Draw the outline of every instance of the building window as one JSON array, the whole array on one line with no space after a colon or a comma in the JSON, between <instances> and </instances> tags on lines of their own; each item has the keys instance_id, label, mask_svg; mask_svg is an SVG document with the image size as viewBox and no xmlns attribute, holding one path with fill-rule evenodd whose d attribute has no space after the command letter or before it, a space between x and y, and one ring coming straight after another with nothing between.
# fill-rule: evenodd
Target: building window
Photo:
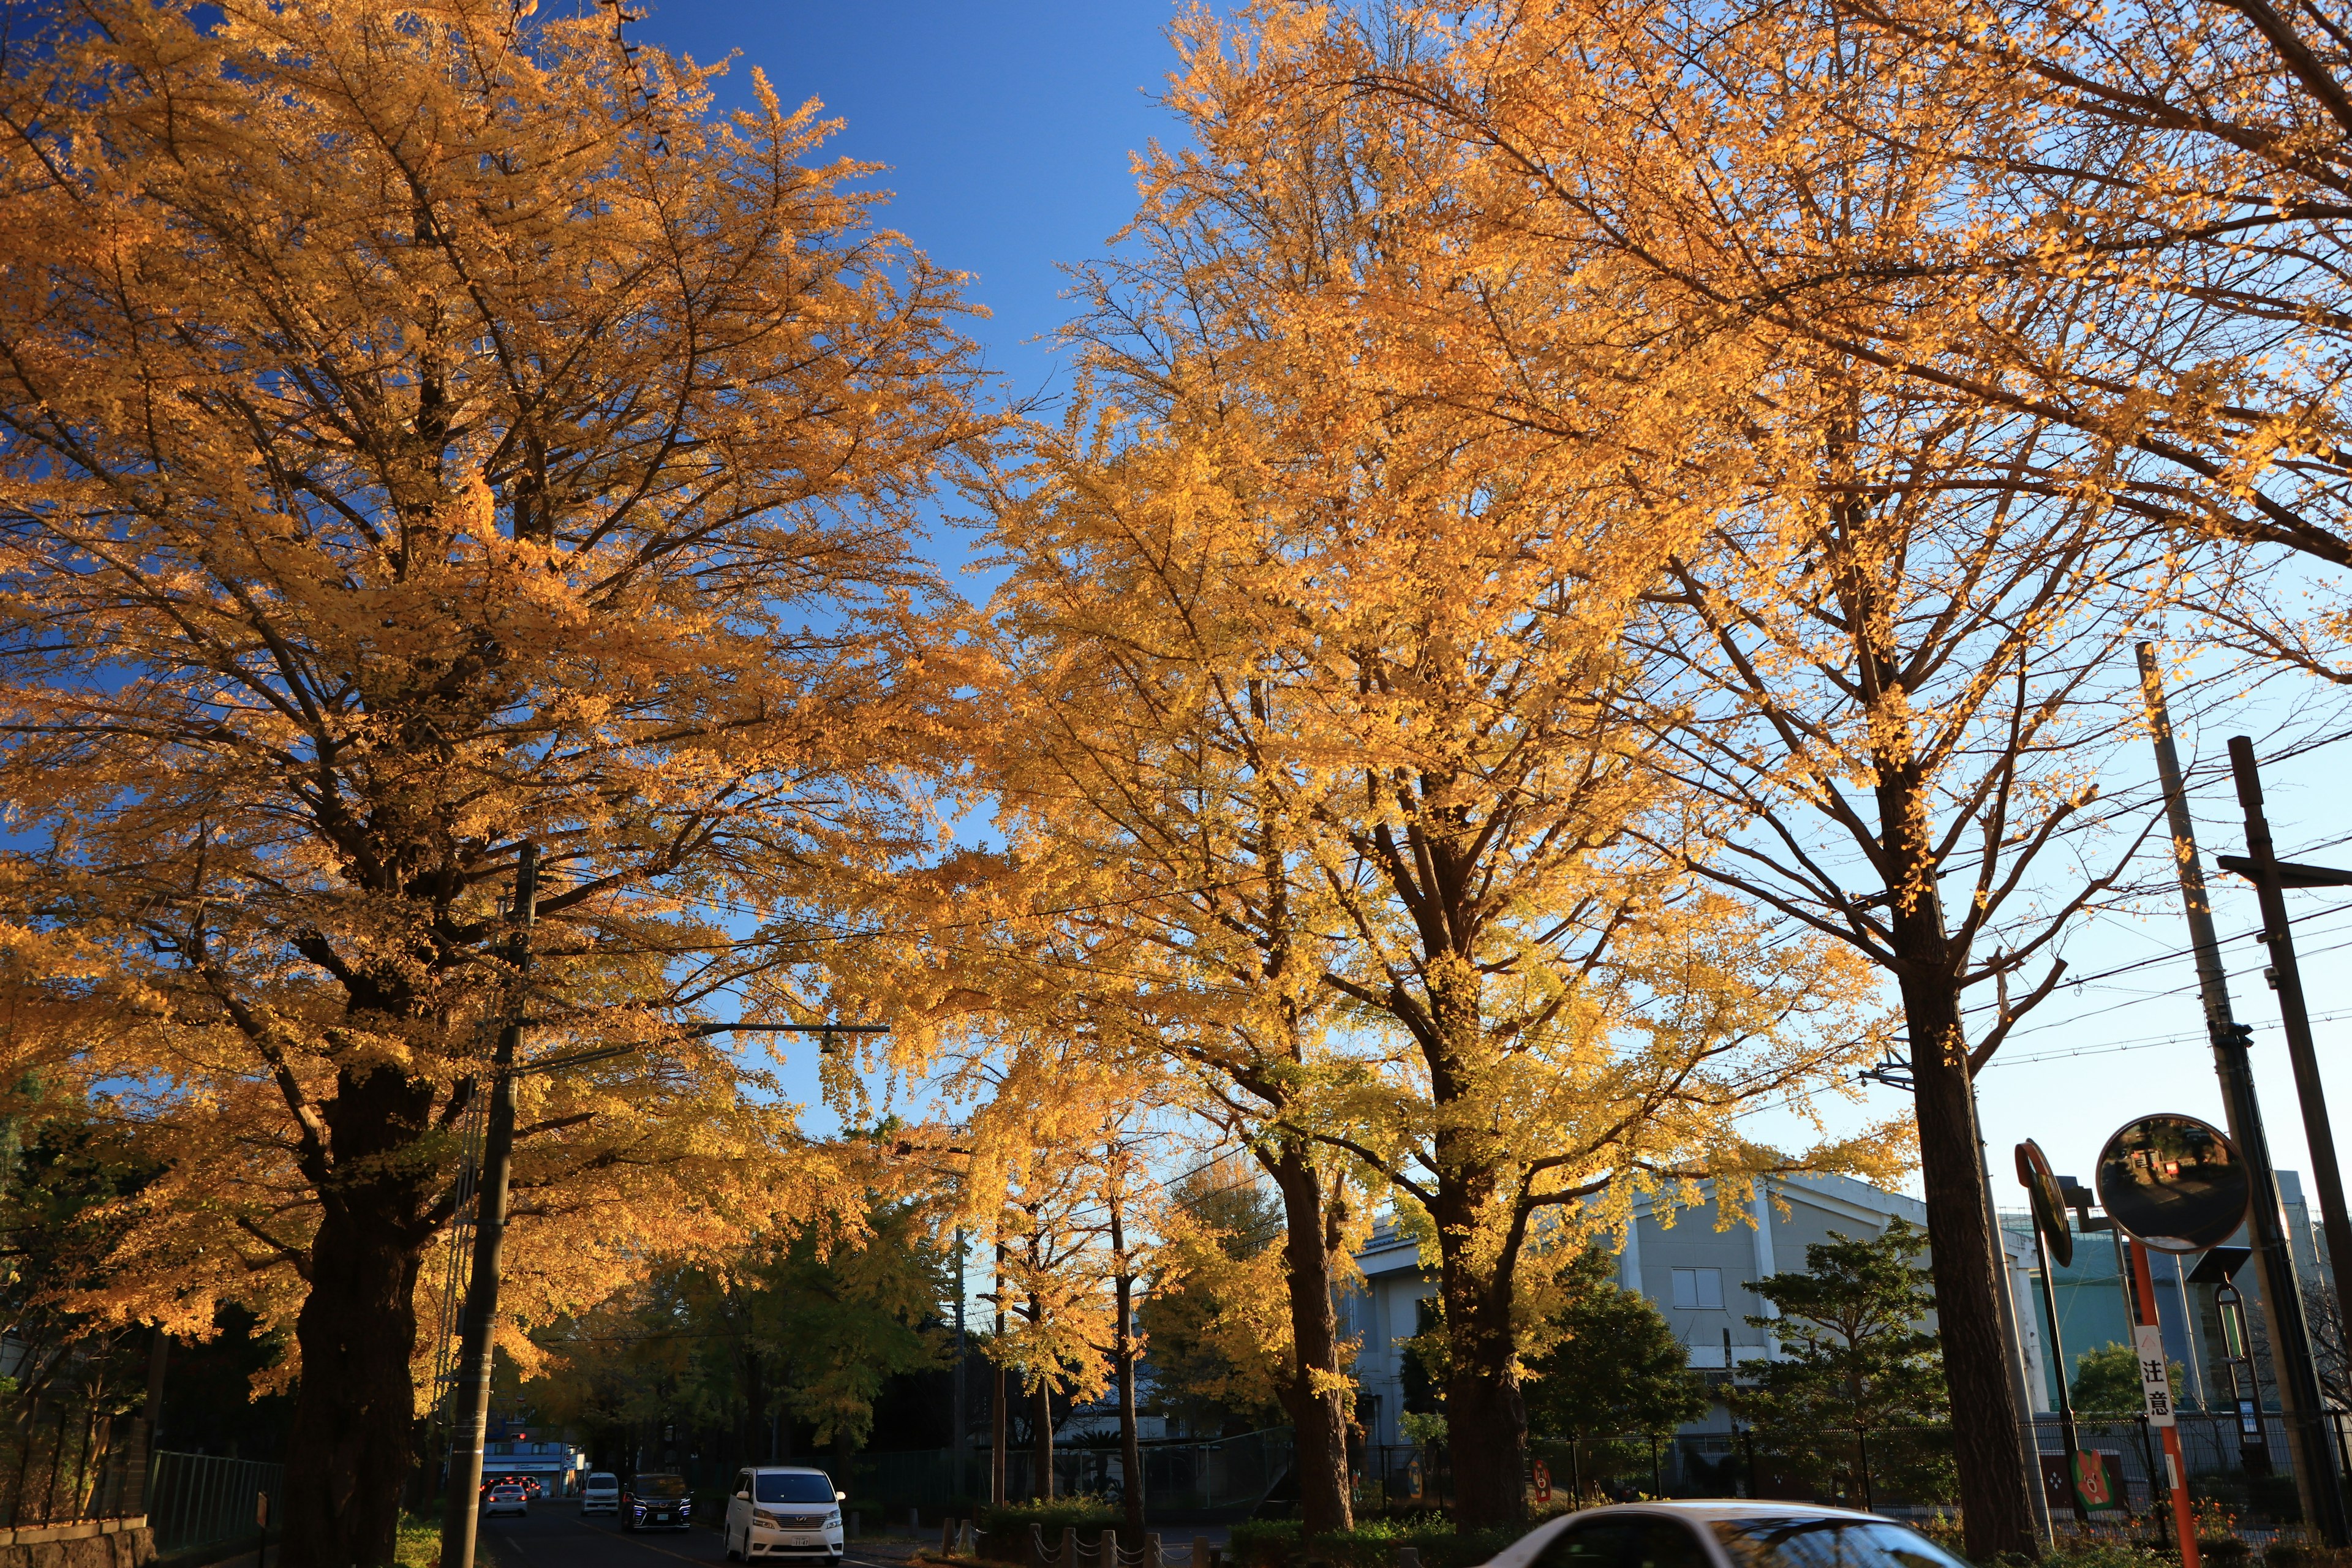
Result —
<instances>
[{"instance_id":1,"label":"building window","mask_svg":"<svg viewBox=\"0 0 2352 1568\"><path fill-rule=\"evenodd\" d=\"M1721 1269L1714 1268L1679 1268L1672 1269L1672 1306L1685 1310L1721 1310L1723 1306Z\"/></svg>"}]
</instances>

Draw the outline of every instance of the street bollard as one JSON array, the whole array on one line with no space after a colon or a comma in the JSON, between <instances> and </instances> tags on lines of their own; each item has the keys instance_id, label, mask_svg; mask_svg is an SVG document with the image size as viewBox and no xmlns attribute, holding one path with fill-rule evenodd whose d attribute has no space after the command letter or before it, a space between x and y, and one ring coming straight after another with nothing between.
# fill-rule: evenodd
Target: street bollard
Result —
<instances>
[{"instance_id":1,"label":"street bollard","mask_svg":"<svg viewBox=\"0 0 2352 1568\"><path fill-rule=\"evenodd\" d=\"M978 1555L977 1534L974 1521L970 1519L960 1521L958 1532L958 1546L960 1554L969 1557Z\"/></svg>"},{"instance_id":2,"label":"street bollard","mask_svg":"<svg viewBox=\"0 0 2352 1568\"><path fill-rule=\"evenodd\" d=\"M1188 1568L1211 1568L1212 1555L1208 1542L1205 1537L1195 1536L1192 1542Z\"/></svg>"},{"instance_id":3,"label":"street bollard","mask_svg":"<svg viewBox=\"0 0 2352 1568\"><path fill-rule=\"evenodd\" d=\"M957 1527L955 1520L949 1518L942 1521L940 1550L941 1556L951 1556L955 1554L957 1543Z\"/></svg>"},{"instance_id":4,"label":"street bollard","mask_svg":"<svg viewBox=\"0 0 2352 1568\"><path fill-rule=\"evenodd\" d=\"M1060 1568L1076 1568L1078 1562L1077 1532L1075 1525L1066 1525L1062 1535L1056 1561Z\"/></svg>"},{"instance_id":5,"label":"street bollard","mask_svg":"<svg viewBox=\"0 0 2352 1568\"><path fill-rule=\"evenodd\" d=\"M1393 1568L1421 1568L1418 1549L1410 1545L1403 1545L1395 1549L1393 1559Z\"/></svg>"},{"instance_id":6,"label":"street bollard","mask_svg":"<svg viewBox=\"0 0 2352 1568\"><path fill-rule=\"evenodd\" d=\"M269 1503L268 1494L264 1490L257 1495L255 1521L257 1532L257 1568L267 1568L268 1531Z\"/></svg>"},{"instance_id":7,"label":"street bollard","mask_svg":"<svg viewBox=\"0 0 2352 1568\"><path fill-rule=\"evenodd\" d=\"M1164 1551L1161 1537L1158 1532L1147 1532L1144 1542L1144 1561L1142 1568L1166 1568Z\"/></svg>"}]
</instances>

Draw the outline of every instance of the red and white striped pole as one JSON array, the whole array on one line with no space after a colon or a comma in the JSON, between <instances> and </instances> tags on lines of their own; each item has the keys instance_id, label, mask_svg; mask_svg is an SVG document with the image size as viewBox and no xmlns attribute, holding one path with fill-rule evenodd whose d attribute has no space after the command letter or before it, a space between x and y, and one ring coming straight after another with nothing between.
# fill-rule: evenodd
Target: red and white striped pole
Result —
<instances>
[{"instance_id":1,"label":"red and white striped pole","mask_svg":"<svg viewBox=\"0 0 2352 1568\"><path fill-rule=\"evenodd\" d=\"M2160 1431L2182 1568L2200 1568L2195 1522L2187 1484L2187 1477L2174 1410L2166 1354L2156 1307L2147 1247L2135 1238L2127 1243L2134 1273L2137 1319L2135 1339L2148 1422Z\"/></svg>"}]
</instances>

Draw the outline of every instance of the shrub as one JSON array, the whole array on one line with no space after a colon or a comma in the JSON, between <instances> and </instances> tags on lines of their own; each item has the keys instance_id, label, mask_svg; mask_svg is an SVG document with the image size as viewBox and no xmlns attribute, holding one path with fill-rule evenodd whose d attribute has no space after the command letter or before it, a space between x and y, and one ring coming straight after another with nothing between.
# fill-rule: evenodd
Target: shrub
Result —
<instances>
[{"instance_id":1,"label":"shrub","mask_svg":"<svg viewBox=\"0 0 2352 1568\"><path fill-rule=\"evenodd\" d=\"M1076 1496L1058 1499L982 1508L976 1516L979 1556L999 1562L1026 1563L1031 1527L1040 1528L1049 1549L1057 1547L1064 1529L1072 1528L1089 1533L1117 1525L1123 1515L1113 1504L1098 1497Z\"/></svg>"},{"instance_id":2,"label":"shrub","mask_svg":"<svg viewBox=\"0 0 2352 1568\"><path fill-rule=\"evenodd\" d=\"M397 1568L437 1568L440 1555L441 1521L436 1518L404 1510L400 1517L395 1542L394 1562Z\"/></svg>"}]
</instances>

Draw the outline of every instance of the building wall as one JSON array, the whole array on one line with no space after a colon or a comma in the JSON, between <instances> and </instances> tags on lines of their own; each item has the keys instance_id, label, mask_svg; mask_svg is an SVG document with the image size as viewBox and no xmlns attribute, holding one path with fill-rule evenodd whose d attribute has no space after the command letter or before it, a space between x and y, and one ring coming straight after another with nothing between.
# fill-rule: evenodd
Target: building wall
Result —
<instances>
[{"instance_id":1,"label":"building wall","mask_svg":"<svg viewBox=\"0 0 2352 1568\"><path fill-rule=\"evenodd\" d=\"M1879 1234L1897 1216L1924 1229L1924 1205L1906 1195L1839 1175L1796 1175L1760 1184L1757 1201L1720 1214L1711 1195L1696 1206L1677 1211L1642 1201L1619 1249L1619 1281L1654 1301L1686 1348L1694 1369L1717 1373L1777 1352L1771 1332L1747 1321L1772 1311L1750 1286L1767 1274L1803 1269L1806 1245ZM1347 1327L1360 1341L1357 1367L1368 1440L1380 1445L1405 1441L1397 1419L1406 1400L1402 1343L1417 1331L1416 1302L1436 1289L1412 1240L1383 1226L1358 1258L1365 1284L1342 1303ZM2043 1381L2040 1331L2028 1304L2031 1241L2003 1237L2013 1295L2027 1341L2030 1387ZM1726 1430L1730 1421L1720 1401L1689 1431ZM1678 1297L1676 1271L1685 1271Z\"/></svg>"}]
</instances>

